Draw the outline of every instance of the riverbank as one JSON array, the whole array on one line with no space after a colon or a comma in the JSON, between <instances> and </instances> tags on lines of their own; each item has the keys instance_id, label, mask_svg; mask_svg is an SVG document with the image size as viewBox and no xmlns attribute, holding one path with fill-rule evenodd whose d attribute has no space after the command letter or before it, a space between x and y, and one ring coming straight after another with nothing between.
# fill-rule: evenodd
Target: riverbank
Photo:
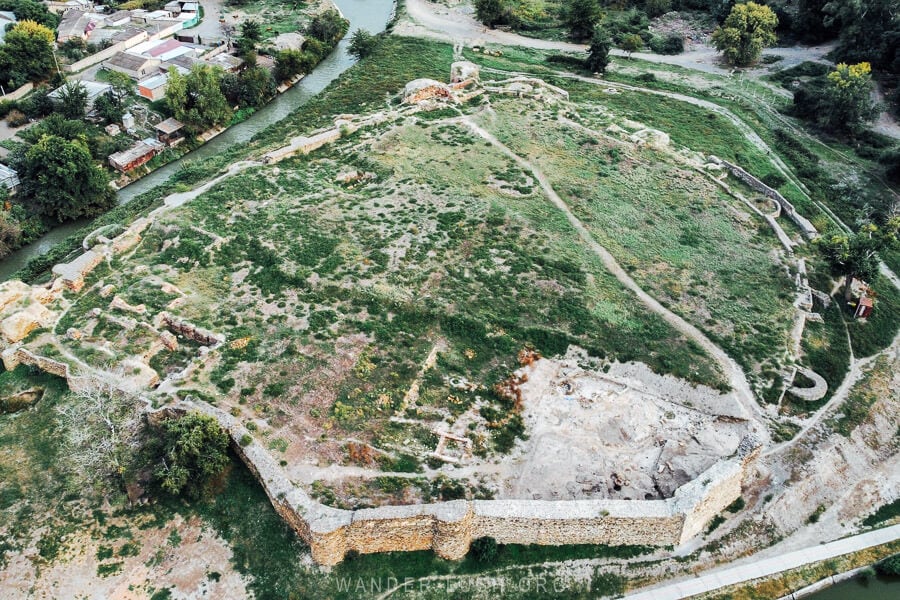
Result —
<instances>
[{"instance_id":1,"label":"riverbank","mask_svg":"<svg viewBox=\"0 0 900 600\"><path fill-rule=\"evenodd\" d=\"M311 73L242 122L234 125L189 153L162 166L119 191L117 207L95 218L65 223L4 258L0 263L0 280L17 279L36 281L54 265L79 252L82 239L91 231L101 226L114 223L125 224L158 205L163 197L186 186L192 186L214 176L232 162L248 155L259 136L283 140L287 122L277 125L309 103L357 61L347 51L350 35L355 29L362 28L374 33L383 32L395 16L395 3L389 0L338 0L337 7L350 22L348 33ZM321 113L324 107L316 106L311 112Z\"/></svg>"}]
</instances>

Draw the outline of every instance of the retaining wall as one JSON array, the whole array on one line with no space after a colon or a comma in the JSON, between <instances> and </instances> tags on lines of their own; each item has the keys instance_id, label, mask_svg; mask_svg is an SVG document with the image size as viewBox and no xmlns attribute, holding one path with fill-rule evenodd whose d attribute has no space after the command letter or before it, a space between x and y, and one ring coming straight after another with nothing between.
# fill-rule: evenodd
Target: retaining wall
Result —
<instances>
[{"instance_id":1,"label":"retaining wall","mask_svg":"<svg viewBox=\"0 0 900 600\"><path fill-rule=\"evenodd\" d=\"M777 202L783 211L801 230L804 236L811 239L818 236L818 232L811 222L798 213L793 205L776 190L770 187L754 176L749 173L739 166L731 163L722 159L717 159L736 177L758 192L762 193L767 197Z\"/></svg>"},{"instance_id":2,"label":"retaining wall","mask_svg":"<svg viewBox=\"0 0 900 600\"><path fill-rule=\"evenodd\" d=\"M472 541L481 537L494 537L499 543L553 545L582 544L676 546L698 534L713 516L719 514L741 494L741 480L758 450L751 444L744 444L737 456L720 461L689 483L677 490L671 499L646 501L608 500L539 501L535 500L461 500L439 503L342 510L322 505L290 481L268 451L255 440L244 447L239 441L250 433L231 415L205 403L188 401L166 410L167 417L194 409L213 416L230 435L233 448L261 484L276 510L310 546L313 559L318 564L333 565L342 561L347 552L370 553L396 551L432 550L441 557L453 560L464 558Z\"/></svg>"},{"instance_id":3,"label":"retaining wall","mask_svg":"<svg viewBox=\"0 0 900 600\"><path fill-rule=\"evenodd\" d=\"M0 96L0 101L12 101L20 99L33 90L34 86L32 83L25 83L19 88L4 95Z\"/></svg>"}]
</instances>

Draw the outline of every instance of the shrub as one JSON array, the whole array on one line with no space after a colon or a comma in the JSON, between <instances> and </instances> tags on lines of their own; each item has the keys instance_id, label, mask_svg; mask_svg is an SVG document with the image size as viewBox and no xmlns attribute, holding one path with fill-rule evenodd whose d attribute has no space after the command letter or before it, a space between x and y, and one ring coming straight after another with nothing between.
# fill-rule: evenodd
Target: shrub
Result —
<instances>
[{"instance_id":1,"label":"shrub","mask_svg":"<svg viewBox=\"0 0 900 600\"><path fill-rule=\"evenodd\" d=\"M882 575L893 576L900 576L900 553L888 557L876 564L876 571Z\"/></svg>"},{"instance_id":2,"label":"shrub","mask_svg":"<svg viewBox=\"0 0 900 600\"><path fill-rule=\"evenodd\" d=\"M243 447L249 446L253 441L253 440L252 436L248 434L244 434L240 439L240 445Z\"/></svg>"},{"instance_id":3,"label":"shrub","mask_svg":"<svg viewBox=\"0 0 900 600\"><path fill-rule=\"evenodd\" d=\"M228 449L228 436L213 417L196 412L191 412L180 418L174 418L163 421L160 427L160 435L151 451L155 449L156 461L154 475L163 490L173 494L187 493L191 497L199 497L210 479L220 474L229 462Z\"/></svg>"},{"instance_id":4,"label":"shrub","mask_svg":"<svg viewBox=\"0 0 900 600\"><path fill-rule=\"evenodd\" d=\"M496 559L498 552L498 542L492 537L482 537L474 540L471 544L470 551L473 559L479 563L491 563Z\"/></svg>"},{"instance_id":5,"label":"shrub","mask_svg":"<svg viewBox=\"0 0 900 600\"><path fill-rule=\"evenodd\" d=\"M682 35L673 33L663 37L658 36L651 39L650 44L650 48L654 53L666 55L674 55L684 53L684 39Z\"/></svg>"},{"instance_id":6,"label":"shrub","mask_svg":"<svg viewBox=\"0 0 900 600\"><path fill-rule=\"evenodd\" d=\"M11 109L7 114L6 118L7 124L11 127L18 127L27 124L29 121L28 117L22 112L17 109Z\"/></svg>"}]
</instances>

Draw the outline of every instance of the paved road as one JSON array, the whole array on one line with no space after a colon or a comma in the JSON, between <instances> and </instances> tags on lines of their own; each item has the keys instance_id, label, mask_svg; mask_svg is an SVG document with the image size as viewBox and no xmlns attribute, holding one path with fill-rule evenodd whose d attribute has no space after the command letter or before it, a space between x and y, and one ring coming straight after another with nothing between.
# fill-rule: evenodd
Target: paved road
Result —
<instances>
[{"instance_id":1,"label":"paved road","mask_svg":"<svg viewBox=\"0 0 900 600\"><path fill-rule=\"evenodd\" d=\"M724 587L774 575L781 572L893 541L900 540L900 524L889 527L792 552L775 557L756 560L743 564L709 572L694 578L631 594L624 596L629 600L677 600L716 590Z\"/></svg>"}]
</instances>

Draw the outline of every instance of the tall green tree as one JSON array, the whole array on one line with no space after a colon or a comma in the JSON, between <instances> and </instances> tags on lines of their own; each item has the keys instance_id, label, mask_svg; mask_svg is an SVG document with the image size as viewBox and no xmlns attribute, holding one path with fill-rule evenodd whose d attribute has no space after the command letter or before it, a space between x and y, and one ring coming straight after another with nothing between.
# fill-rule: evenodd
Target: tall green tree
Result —
<instances>
[{"instance_id":1,"label":"tall green tree","mask_svg":"<svg viewBox=\"0 0 900 600\"><path fill-rule=\"evenodd\" d=\"M24 195L31 199L39 213L61 221L96 215L111 208L115 202L115 196L108 184L108 178L105 172L93 162L87 143L82 139L68 140L55 135L45 135L27 150L23 160L19 166Z\"/></svg>"},{"instance_id":2,"label":"tall green tree","mask_svg":"<svg viewBox=\"0 0 900 600\"><path fill-rule=\"evenodd\" d=\"M222 80L222 88L228 100L243 107L261 107L276 94L276 83L269 69L259 66L254 66L244 69L240 74L226 74Z\"/></svg>"},{"instance_id":3,"label":"tall green tree","mask_svg":"<svg viewBox=\"0 0 900 600\"><path fill-rule=\"evenodd\" d=\"M30 20L40 24L52 30L56 28L60 21L60 16L50 12L46 6L38 0L0 0L0 11L12 11L18 21Z\"/></svg>"},{"instance_id":4,"label":"tall green tree","mask_svg":"<svg viewBox=\"0 0 900 600\"><path fill-rule=\"evenodd\" d=\"M308 73L315 65L317 61L316 57L311 53L299 50L291 49L285 49L276 53L274 74L276 81L287 81L296 75Z\"/></svg>"},{"instance_id":5,"label":"tall green tree","mask_svg":"<svg viewBox=\"0 0 900 600\"><path fill-rule=\"evenodd\" d=\"M60 88L57 106L57 110L64 118L74 120L82 119L86 116L88 96L88 92L83 83L79 81L70 81Z\"/></svg>"},{"instance_id":6,"label":"tall green tree","mask_svg":"<svg viewBox=\"0 0 900 600\"><path fill-rule=\"evenodd\" d=\"M602 28L598 28L592 37L588 52L588 57L586 63L587 68L593 73L604 73L610 61L609 54L612 47L612 41L607 31Z\"/></svg>"},{"instance_id":7,"label":"tall green tree","mask_svg":"<svg viewBox=\"0 0 900 600\"><path fill-rule=\"evenodd\" d=\"M900 74L900 0L830 0L823 8L823 12L827 15L824 21L825 26L839 27L839 39L835 53L842 62L871 62L876 69Z\"/></svg>"},{"instance_id":8,"label":"tall green tree","mask_svg":"<svg viewBox=\"0 0 900 600\"><path fill-rule=\"evenodd\" d=\"M352 36L348 50L350 54L360 60L368 56L374 51L378 44L379 38L368 31L364 29L357 29Z\"/></svg>"},{"instance_id":9,"label":"tall green tree","mask_svg":"<svg viewBox=\"0 0 900 600\"><path fill-rule=\"evenodd\" d=\"M896 245L900 236L900 217L893 217L880 227L874 224L866 224L857 232L853 234L842 233L822 236L815 241L822 255L828 263L833 274L845 278L844 296L846 300L850 300L853 280L873 281L879 272L879 252Z\"/></svg>"},{"instance_id":10,"label":"tall green tree","mask_svg":"<svg viewBox=\"0 0 900 600\"><path fill-rule=\"evenodd\" d=\"M475 0L476 18L485 25L492 28L498 25L507 23L509 12L509 8L507 4L507 0Z\"/></svg>"},{"instance_id":11,"label":"tall green tree","mask_svg":"<svg viewBox=\"0 0 900 600\"><path fill-rule=\"evenodd\" d=\"M186 493L190 497L196 498L201 496L210 479L220 474L229 463L228 448L229 439L227 434L213 417L196 412L190 412L184 416L163 421L153 450L156 455L154 474L163 489L172 494Z\"/></svg>"},{"instance_id":12,"label":"tall green tree","mask_svg":"<svg viewBox=\"0 0 900 600\"><path fill-rule=\"evenodd\" d=\"M713 33L712 38L713 43L718 50L722 52L729 63L738 66L747 66L756 62L759 58L763 49L774 44L776 40L775 30L778 24L778 18L770 7L750 1L745 4L735 4L722 26L718 27Z\"/></svg>"},{"instance_id":13,"label":"tall green tree","mask_svg":"<svg viewBox=\"0 0 900 600\"><path fill-rule=\"evenodd\" d=\"M592 37L603 14L598 0L571 0L562 4L560 10L560 19L569 32L570 36L576 40L586 40Z\"/></svg>"},{"instance_id":14,"label":"tall green tree","mask_svg":"<svg viewBox=\"0 0 900 600\"><path fill-rule=\"evenodd\" d=\"M329 46L335 45L343 36L346 32L349 25L349 22L341 16L339 12L333 9L328 9L316 15L309 24L307 31L308 35L324 43Z\"/></svg>"},{"instance_id":15,"label":"tall green tree","mask_svg":"<svg viewBox=\"0 0 900 600\"><path fill-rule=\"evenodd\" d=\"M183 123L194 133L199 133L226 122L232 117L232 111L221 89L222 70L209 65L194 65L188 75L181 75L175 68L170 69L165 101L167 106L175 118Z\"/></svg>"},{"instance_id":16,"label":"tall green tree","mask_svg":"<svg viewBox=\"0 0 900 600\"><path fill-rule=\"evenodd\" d=\"M17 87L29 81L40 81L49 77L54 68L53 46L55 37L52 30L33 21L21 21L6 33L4 42L0 47L0 83L10 87Z\"/></svg>"},{"instance_id":17,"label":"tall green tree","mask_svg":"<svg viewBox=\"0 0 900 600\"><path fill-rule=\"evenodd\" d=\"M835 69L827 75L827 82L817 104L817 120L820 125L828 129L853 133L858 133L864 129L867 123L873 120L878 114L876 106L872 99L873 82L869 63L864 62L854 65L838 64Z\"/></svg>"}]
</instances>

